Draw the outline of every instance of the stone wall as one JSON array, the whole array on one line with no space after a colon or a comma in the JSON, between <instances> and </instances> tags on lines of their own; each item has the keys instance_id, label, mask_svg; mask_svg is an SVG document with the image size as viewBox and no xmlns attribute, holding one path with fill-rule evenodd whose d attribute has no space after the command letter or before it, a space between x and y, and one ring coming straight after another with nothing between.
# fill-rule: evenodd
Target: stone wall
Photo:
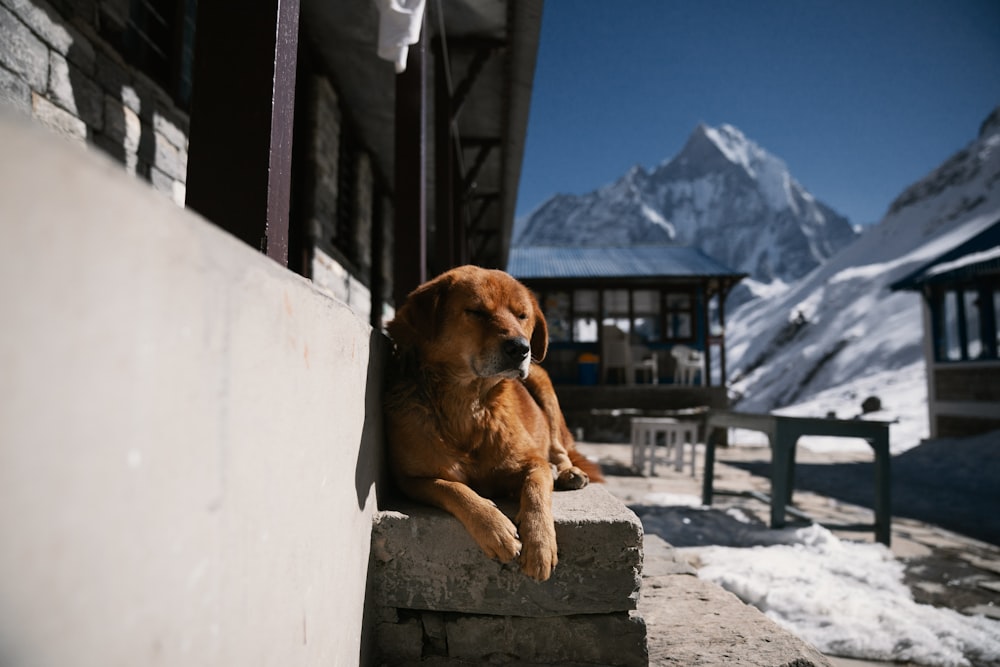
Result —
<instances>
[{"instance_id":1,"label":"stone wall","mask_svg":"<svg viewBox=\"0 0 1000 667\"><path fill-rule=\"evenodd\" d=\"M76 141L97 147L118 161L130 173L150 182L155 188L183 207L187 166L188 117L154 81L127 64L119 53L98 35L98 23L122 20L120 2L60 2L58 8L41 0L0 0L0 105L9 107Z\"/></svg>"},{"instance_id":2,"label":"stone wall","mask_svg":"<svg viewBox=\"0 0 1000 667\"><path fill-rule=\"evenodd\" d=\"M185 204L189 117L161 86L128 62L103 35L121 33L128 17L128 1L115 0L0 0L0 107L12 109L77 142L97 148L125 167L127 172L149 182L181 207ZM391 285L391 261L373 262L376 252L390 253L391 205L387 197L376 194L376 180L369 156L363 150L356 155L350 208L355 213L348 236L334 240L330 232L337 222L342 116L337 93L326 77L308 74L308 95L298 103L308 118L307 182L300 195L308 246L321 249L307 261L302 270L327 291L351 306L360 317L370 317L372 270L379 270L383 285ZM373 227L380 224L381 249L374 249ZM332 243L345 249L344 256L338 255Z\"/></svg>"},{"instance_id":3,"label":"stone wall","mask_svg":"<svg viewBox=\"0 0 1000 667\"><path fill-rule=\"evenodd\" d=\"M298 145L304 147L301 213L307 232L310 277L332 295L348 304L362 317L370 317L373 300L372 287L380 277L383 285L391 285L391 200L377 191L375 172L370 155L347 132L352 131L345 121L336 89L325 76L310 73L305 80L306 94L302 103L306 121L298 126L307 135ZM388 290L384 290L379 300L384 300Z\"/></svg>"}]
</instances>

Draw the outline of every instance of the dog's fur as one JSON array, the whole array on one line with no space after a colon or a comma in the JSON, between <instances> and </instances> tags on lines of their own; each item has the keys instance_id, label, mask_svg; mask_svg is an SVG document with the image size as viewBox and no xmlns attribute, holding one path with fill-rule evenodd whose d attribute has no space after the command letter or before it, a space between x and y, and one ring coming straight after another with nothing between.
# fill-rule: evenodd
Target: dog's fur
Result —
<instances>
[{"instance_id":1,"label":"dog's fur","mask_svg":"<svg viewBox=\"0 0 1000 667\"><path fill-rule=\"evenodd\" d=\"M530 291L504 272L465 266L447 272L413 290L386 328L396 347L396 364L387 390L386 411L390 465L400 489L411 498L442 508L457 516L487 556L508 563L518 556L521 569L533 579L548 580L558 559L551 505L554 463L558 489L583 488L590 480L602 481L599 468L577 452L561 412L549 377L537 363L544 358L548 343L545 319ZM520 505L515 526L488 497L519 497Z\"/></svg>"}]
</instances>

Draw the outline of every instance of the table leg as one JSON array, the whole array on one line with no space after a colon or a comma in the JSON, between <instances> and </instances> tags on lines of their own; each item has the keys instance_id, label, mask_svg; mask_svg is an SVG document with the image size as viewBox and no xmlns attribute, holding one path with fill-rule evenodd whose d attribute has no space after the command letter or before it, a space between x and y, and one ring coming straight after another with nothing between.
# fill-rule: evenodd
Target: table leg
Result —
<instances>
[{"instance_id":1,"label":"table leg","mask_svg":"<svg viewBox=\"0 0 1000 667\"><path fill-rule=\"evenodd\" d=\"M656 446L657 448L658 429L654 427L649 429L648 434L648 452L647 457L649 461L650 476L654 476L657 456Z\"/></svg>"},{"instance_id":2,"label":"table leg","mask_svg":"<svg viewBox=\"0 0 1000 667\"><path fill-rule=\"evenodd\" d=\"M791 497L793 474L794 449L797 438L792 434L785 432L780 426L776 426L773 433L768 434L770 438L772 450L771 493L771 528L783 528L785 524L785 508Z\"/></svg>"},{"instance_id":3,"label":"table leg","mask_svg":"<svg viewBox=\"0 0 1000 667\"><path fill-rule=\"evenodd\" d=\"M877 541L889 547L891 540L891 521L892 517L891 504L891 479L890 472L891 458L889 446L888 427L886 427L885 432L876 439L869 441L875 452L875 488L876 492L875 503L875 536Z\"/></svg>"},{"instance_id":4,"label":"table leg","mask_svg":"<svg viewBox=\"0 0 1000 667\"><path fill-rule=\"evenodd\" d=\"M719 429L709 425L706 429L705 463L702 494L702 504L705 506L711 506L713 498L714 464L715 454L715 434Z\"/></svg>"},{"instance_id":5,"label":"table leg","mask_svg":"<svg viewBox=\"0 0 1000 667\"><path fill-rule=\"evenodd\" d=\"M684 463L684 447L688 438L687 430L679 428L674 431L675 443L675 471L682 472Z\"/></svg>"}]
</instances>

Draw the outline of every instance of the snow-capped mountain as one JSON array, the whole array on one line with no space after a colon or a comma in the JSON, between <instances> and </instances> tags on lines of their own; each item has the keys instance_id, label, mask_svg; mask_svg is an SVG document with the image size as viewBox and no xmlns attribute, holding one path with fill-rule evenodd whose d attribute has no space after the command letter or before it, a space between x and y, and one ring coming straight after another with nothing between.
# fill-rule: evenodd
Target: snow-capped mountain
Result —
<instances>
[{"instance_id":1,"label":"snow-capped mountain","mask_svg":"<svg viewBox=\"0 0 1000 667\"><path fill-rule=\"evenodd\" d=\"M821 416L833 409L842 417L852 417L868 394L877 394L891 415L901 418L906 435L893 438L893 448L915 445L927 433L926 390L922 351L922 322L920 296L911 292L890 292L887 286L1000 219L1000 107L982 125L978 137L921 180L908 188L892 203L886 216L859 238L781 294L747 303L732 313L726 327L731 386L738 410L761 411L785 408L788 413ZM844 405L852 406L853 414L844 414Z\"/></svg>"},{"instance_id":2,"label":"snow-capped mountain","mask_svg":"<svg viewBox=\"0 0 1000 667\"><path fill-rule=\"evenodd\" d=\"M661 243L696 246L731 268L749 274L758 282L791 281L800 278L857 236L848 220L812 196L790 174L785 164L729 125L713 128L701 125L694 130L681 152L651 171L637 165L616 182L584 195L556 195L517 223L514 245L599 245L606 246Z\"/></svg>"}]
</instances>

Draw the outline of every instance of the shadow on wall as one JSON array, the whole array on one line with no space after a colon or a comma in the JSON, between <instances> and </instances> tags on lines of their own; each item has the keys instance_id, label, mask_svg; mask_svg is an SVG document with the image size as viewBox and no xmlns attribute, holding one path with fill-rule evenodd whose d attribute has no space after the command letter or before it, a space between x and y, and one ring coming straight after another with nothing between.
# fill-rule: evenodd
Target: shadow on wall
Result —
<instances>
[{"instance_id":1,"label":"shadow on wall","mask_svg":"<svg viewBox=\"0 0 1000 667\"><path fill-rule=\"evenodd\" d=\"M367 371L365 403L365 416L362 432L362 438L355 470L355 479L358 507L360 511L365 509L372 487L375 487L376 497L379 501L386 496L388 482L384 464L385 452L383 417L383 392L385 361L391 352L389 340L379 331L373 329L370 334L369 347L369 362Z\"/></svg>"},{"instance_id":2,"label":"shadow on wall","mask_svg":"<svg viewBox=\"0 0 1000 667\"><path fill-rule=\"evenodd\" d=\"M367 371L365 403L365 418L362 430L362 439L355 470L355 479L358 507L363 510L374 486L377 501L381 504L388 493L388 482L385 461L385 443L383 413L383 390L386 361L391 353L391 344L388 338L378 330L372 329L369 342L369 362ZM359 660L358 665L371 665L374 652L374 640L372 629L376 622L375 613L376 605L372 579L372 560L370 556L369 563L369 577L366 587Z\"/></svg>"}]
</instances>

